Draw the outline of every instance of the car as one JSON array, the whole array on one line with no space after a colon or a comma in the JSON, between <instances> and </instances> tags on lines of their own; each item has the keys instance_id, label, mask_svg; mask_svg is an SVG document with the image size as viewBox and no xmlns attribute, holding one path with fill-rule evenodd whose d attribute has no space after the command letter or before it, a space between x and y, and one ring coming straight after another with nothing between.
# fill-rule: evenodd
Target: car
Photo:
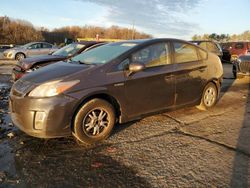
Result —
<instances>
[{"instance_id":1,"label":"car","mask_svg":"<svg viewBox=\"0 0 250 188\"><path fill-rule=\"evenodd\" d=\"M241 42L229 42L227 45L226 51L227 50L228 50L231 56L230 61L233 62L233 61L238 59L238 57L242 56L240 55L245 55L249 53L250 47L250 42L246 42L245 41Z\"/></svg>"},{"instance_id":2,"label":"car","mask_svg":"<svg viewBox=\"0 0 250 188\"><path fill-rule=\"evenodd\" d=\"M8 59L17 60L19 61L27 57L35 56L40 55L44 55L52 53L58 49L57 47L49 43L45 42L32 42L21 46L6 50L3 52L4 58Z\"/></svg>"},{"instance_id":3,"label":"car","mask_svg":"<svg viewBox=\"0 0 250 188\"><path fill-rule=\"evenodd\" d=\"M222 49L223 54L222 58L222 62L227 63L231 63L231 55L229 50L230 46L230 43L226 42L222 42L224 43L220 43L220 45Z\"/></svg>"},{"instance_id":4,"label":"car","mask_svg":"<svg viewBox=\"0 0 250 188\"><path fill-rule=\"evenodd\" d=\"M72 43L48 55L44 55L33 57L23 59L19 61L12 71L12 77L14 81L18 80L19 79L26 74L34 71L44 66L54 63L58 61L66 60L84 51L89 50L98 46L105 44L104 42L89 41L82 42Z\"/></svg>"},{"instance_id":5,"label":"car","mask_svg":"<svg viewBox=\"0 0 250 188\"><path fill-rule=\"evenodd\" d=\"M232 70L234 77L235 78L241 78L245 76L250 76L250 53L246 55L242 55L236 59L232 61L233 67L232 66Z\"/></svg>"},{"instance_id":6,"label":"car","mask_svg":"<svg viewBox=\"0 0 250 188\"><path fill-rule=\"evenodd\" d=\"M124 123L135 120L157 113L182 107L197 105L201 109L209 109L216 104L220 91L223 75L223 70L221 62L217 55L213 54L198 46L183 40L173 39L143 39L111 43L96 48L73 57L67 62L63 61L52 64L26 75L13 84L9 99L11 119L19 129L32 136L42 138L48 138L63 137L73 135L80 143L93 144L102 141L108 137L116 123Z\"/></svg>"},{"instance_id":7,"label":"car","mask_svg":"<svg viewBox=\"0 0 250 188\"><path fill-rule=\"evenodd\" d=\"M220 45L217 43L213 41L207 40L197 40L193 41L189 41L211 52L214 53L222 60L223 53Z\"/></svg>"}]
</instances>

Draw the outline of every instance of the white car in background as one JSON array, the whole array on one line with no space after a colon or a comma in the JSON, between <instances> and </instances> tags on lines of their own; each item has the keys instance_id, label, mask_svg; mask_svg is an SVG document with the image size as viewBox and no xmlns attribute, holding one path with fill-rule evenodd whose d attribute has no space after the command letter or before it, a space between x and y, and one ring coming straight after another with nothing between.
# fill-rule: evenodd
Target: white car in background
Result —
<instances>
[{"instance_id":1,"label":"white car in background","mask_svg":"<svg viewBox=\"0 0 250 188\"><path fill-rule=\"evenodd\" d=\"M3 54L6 59L14 59L19 61L27 57L31 57L33 56L50 54L59 49L58 48L58 47L46 42L33 42L17 47L6 50L5 50Z\"/></svg>"}]
</instances>

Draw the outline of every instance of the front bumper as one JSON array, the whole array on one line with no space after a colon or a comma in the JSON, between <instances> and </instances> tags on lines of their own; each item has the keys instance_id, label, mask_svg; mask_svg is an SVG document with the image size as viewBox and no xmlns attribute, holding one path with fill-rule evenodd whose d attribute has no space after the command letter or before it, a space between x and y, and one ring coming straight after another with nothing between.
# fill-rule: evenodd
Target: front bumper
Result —
<instances>
[{"instance_id":1,"label":"front bumper","mask_svg":"<svg viewBox=\"0 0 250 188\"><path fill-rule=\"evenodd\" d=\"M5 59L9 59L14 60L15 58L15 54L13 53L3 53L3 55Z\"/></svg>"},{"instance_id":2,"label":"front bumper","mask_svg":"<svg viewBox=\"0 0 250 188\"><path fill-rule=\"evenodd\" d=\"M40 98L36 99L25 96L26 97L18 97L11 94L9 100L10 110L11 114L11 118L14 124L21 130L27 134L35 137L44 138L48 138L63 137L71 135L71 121L74 114L75 107L77 106L77 100L69 96L61 95L54 97L44 98ZM37 115L43 113L45 116L41 119L39 121Z\"/></svg>"}]
</instances>

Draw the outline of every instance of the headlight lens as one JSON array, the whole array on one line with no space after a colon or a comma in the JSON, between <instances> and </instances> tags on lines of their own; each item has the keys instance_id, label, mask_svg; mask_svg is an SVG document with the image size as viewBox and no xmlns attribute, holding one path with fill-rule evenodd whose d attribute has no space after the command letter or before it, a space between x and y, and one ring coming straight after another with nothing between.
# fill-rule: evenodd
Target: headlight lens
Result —
<instances>
[{"instance_id":1,"label":"headlight lens","mask_svg":"<svg viewBox=\"0 0 250 188\"><path fill-rule=\"evenodd\" d=\"M81 81L77 80L65 82L61 82L61 80L56 80L58 81L54 81L43 84L38 86L29 93L29 96L34 97L50 97L58 95L63 92L72 87Z\"/></svg>"}]
</instances>

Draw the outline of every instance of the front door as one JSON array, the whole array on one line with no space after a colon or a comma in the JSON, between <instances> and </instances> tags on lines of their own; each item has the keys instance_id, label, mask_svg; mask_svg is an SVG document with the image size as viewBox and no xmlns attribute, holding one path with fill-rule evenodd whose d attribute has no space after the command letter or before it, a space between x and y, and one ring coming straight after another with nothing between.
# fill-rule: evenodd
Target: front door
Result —
<instances>
[{"instance_id":1,"label":"front door","mask_svg":"<svg viewBox=\"0 0 250 188\"><path fill-rule=\"evenodd\" d=\"M172 62L168 43L160 42L146 47L131 55L130 59L130 63L140 63L145 65L145 69L143 70L126 76L125 87L125 94L127 101L128 111L127 115L131 118L144 114L153 112L172 106L174 103L174 97L175 91L174 78L172 74L174 68L174 64Z\"/></svg>"}]
</instances>

